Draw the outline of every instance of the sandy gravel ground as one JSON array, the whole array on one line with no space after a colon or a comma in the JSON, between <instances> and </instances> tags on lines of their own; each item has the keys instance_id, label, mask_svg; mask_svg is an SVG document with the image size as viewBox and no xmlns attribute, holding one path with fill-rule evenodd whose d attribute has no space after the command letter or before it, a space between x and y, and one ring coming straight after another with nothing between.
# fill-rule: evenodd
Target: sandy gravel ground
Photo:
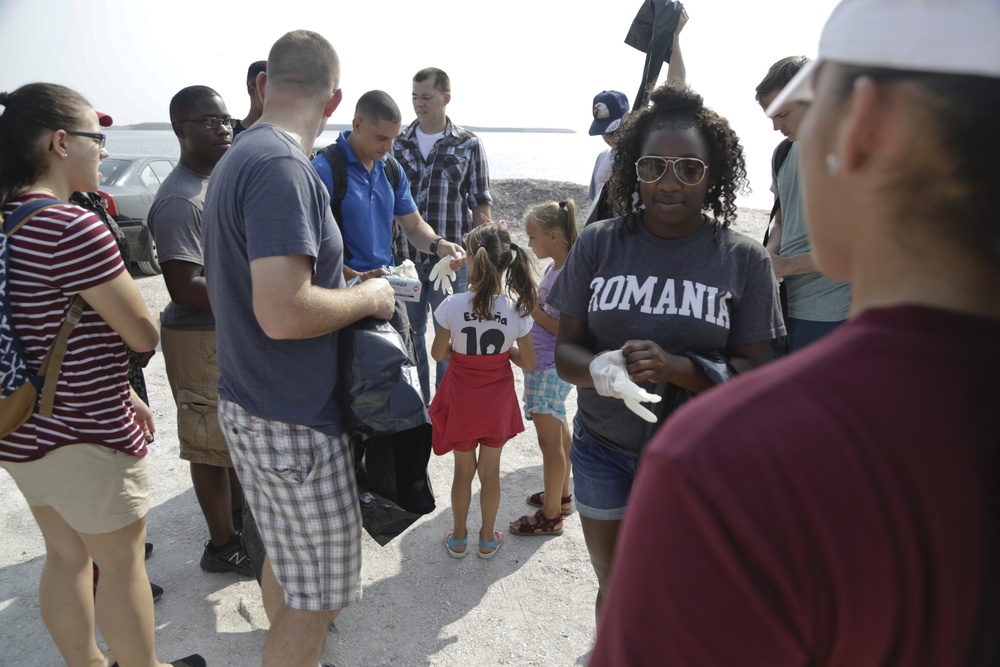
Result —
<instances>
[{"instance_id":1,"label":"sandy gravel ground","mask_svg":"<svg viewBox=\"0 0 1000 667\"><path fill-rule=\"evenodd\" d=\"M441 542L443 532L452 526L449 496L452 468L451 457L433 457L429 466L438 508L383 548L365 534L363 546L364 601L342 612L328 638L324 660L340 667L376 665L525 665L568 666L585 664L594 635L593 602L596 588L577 514L567 517L562 537L509 537L501 552L493 560L449 558ZM164 372L162 355L155 355L145 373L158 430L149 459L152 508L148 516L148 539L156 545L147 567L151 579L167 590L156 606L156 635L159 658L168 661L199 651L212 666L259 665L267 623L256 582L231 574L204 574L198 564L207 532L190 482L188 464L179 460L174 406ZM0 473L0 660L0 667L48 667L64 663L40 620L36 592L44 557L43 541L24 500L8 475ZM502 497L497 527L507 533L507 522L531 511L524 497L541 489L541 458L531 422L525 421L526 431L506 445L502 461ZM518 220L528 204L573 195L584 216L588 207L586 188L577 184L516 180L494 182L495 219ZM136 277L151 312L159 313L169 298L160 276ZM747 210L736 228L761 239L767 212ZM478 529L478 487L476 483L470 515L470 533ZM575 391L570 398L569 417L575 413ZM519 394L523 385L520 370L515 369Z\"/></svg>"}]
</instances>

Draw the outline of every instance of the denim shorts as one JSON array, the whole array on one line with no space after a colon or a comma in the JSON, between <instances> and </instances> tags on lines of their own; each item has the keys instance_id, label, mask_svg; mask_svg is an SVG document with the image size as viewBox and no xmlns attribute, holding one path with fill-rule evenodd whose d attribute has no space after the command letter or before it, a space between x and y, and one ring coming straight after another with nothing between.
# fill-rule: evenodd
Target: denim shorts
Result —
<instances>
[{"instance_id":1,"label":"denim shorts","mask_svg":"<svg viewBox=\"0 0 1000 667\"><path fill-rule=\"evenodd\" d=\"M621 520L624 516L628 500L637 472L638 460L601 446L585 429L577 417L573 425L573 438L570 452L576 507L581 516L597 520Z\"/></svg>"}]
</instances>

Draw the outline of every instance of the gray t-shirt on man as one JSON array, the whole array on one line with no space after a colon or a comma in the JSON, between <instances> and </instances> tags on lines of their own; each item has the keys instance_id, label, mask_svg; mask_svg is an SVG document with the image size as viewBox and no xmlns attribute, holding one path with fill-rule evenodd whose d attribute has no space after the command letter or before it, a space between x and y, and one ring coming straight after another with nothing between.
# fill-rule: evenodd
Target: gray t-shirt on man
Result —
<instances>
[{"instance_id":1,"label":"gray t-shirt on man","mask_svg":"<svg viewBox=\"0 0 1000 667\"><path fill-rule=\"evenodd\" d=\"M334 391L338 375L338 332L297 340L274 340L264 333L254 315L250 263L264 257L304 255L313 260L312 284L325 288L344 288L342 238L332 215L328 192L299 145L277 126L257 123L242 134L215 167L207 192L204 213L205 270L211 304L216 315L220 399L235 402L256 417L309 427L332 436L343 433L341 413Z\"/></svg>"},{"instance_id":2,"label":"gray t-shirt on man","mask_svg":"<svg viewBox=\"0 0 1000 667\"><path fill-rule=\"evenodd\" d=\"M788 314L791 318L820 322L839 322L847 319L850 302L850 287L848 283L833 280L819 273L784 276L788 299ZM798 143L793 143L788 155L777 174L772 173L772 192L778 195L781 206L782 234L779 256L789 256L810 251L812 247L805 221L798 175Z\"/></svg>"},{"instance_id":3,"label":"gray t-shirt on man","mask_svg":"<svg viewBox=\"0 0 1000 667\"><path fill-rule=\"evenodd\" d=\"M629 340L651 340L670 354L724 352L732 346L769 340L784 332L778 294L769 256L760 243L728 228L717 227L709 218L697 232L680 239L663 239L650 234L639 221L636 230L619 237L620 218L590 224L581 233L546 301L563 314L585 323L592 338L594 353L621 348ZM578 417L587 432L606 447L637 457L646 443L647 423L629 410L620 399L601 396L592 388L578 388ZM652 392L654 385L643 383L644 388Z\"/></svg>"},{"instance_id":4,"label":"gray t-shirt on man","mask_svg":"<svg viewBox=\"0 0 1000 667\"><path fill-rule=\"evenodd\" d=\"M178 260L204 266L204 257L202 242L202 214L209 177L199 174L179 164L163 182L158 191L148 216L148 224L156 244L156 255L160 262ZM195 309L177 304L171 300L161 314L161 326L181 330L211 330L215 328L215 320L211 309Z\"/></svg>"}]
</instances>

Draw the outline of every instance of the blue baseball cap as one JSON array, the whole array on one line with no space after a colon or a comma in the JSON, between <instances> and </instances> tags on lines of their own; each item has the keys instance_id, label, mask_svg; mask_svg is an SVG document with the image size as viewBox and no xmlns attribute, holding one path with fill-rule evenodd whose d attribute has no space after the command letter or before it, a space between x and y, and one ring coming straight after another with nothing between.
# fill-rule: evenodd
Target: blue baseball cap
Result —
<instances>
[{"instance_id":1,"label":"blue baseball cap","mask_svg":"<svg viewBox=\"0 0 1000 667\"><path fill-rule=\"evenodd\" d=\"M593 136L611 133L619 129L629 109L628 99L625 94L618 91L605 90L595 96L592 109L594 119L589 131L589 135Z\"/></svg>"}]
</instances>

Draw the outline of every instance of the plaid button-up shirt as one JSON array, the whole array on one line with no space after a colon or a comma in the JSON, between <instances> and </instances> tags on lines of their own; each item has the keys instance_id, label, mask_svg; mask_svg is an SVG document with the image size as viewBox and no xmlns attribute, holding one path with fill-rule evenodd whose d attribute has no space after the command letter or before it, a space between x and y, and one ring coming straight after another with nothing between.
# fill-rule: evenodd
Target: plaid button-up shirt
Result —
<instances>
[{"instance_id":1,"label":"plaid button-up shirt","mask_svg":"<svg viewBox=\"0 0 1000 667\"><path fill-rule=\"evenodd\" d=\"M488 164L482 143L477 136L446 119L446 127L442 136L432 148L426 160L421 155L416 136L418 121L414 121L394 142L394 156L402 166L410 183L413 198L423 219L441 236L454 243L461 244L462 236L473 228L471 208L492 204L489 188ZM393 244L394 255L420 263L438 259L417 250L397 228Z\"/></svg>"}]
</instances>

